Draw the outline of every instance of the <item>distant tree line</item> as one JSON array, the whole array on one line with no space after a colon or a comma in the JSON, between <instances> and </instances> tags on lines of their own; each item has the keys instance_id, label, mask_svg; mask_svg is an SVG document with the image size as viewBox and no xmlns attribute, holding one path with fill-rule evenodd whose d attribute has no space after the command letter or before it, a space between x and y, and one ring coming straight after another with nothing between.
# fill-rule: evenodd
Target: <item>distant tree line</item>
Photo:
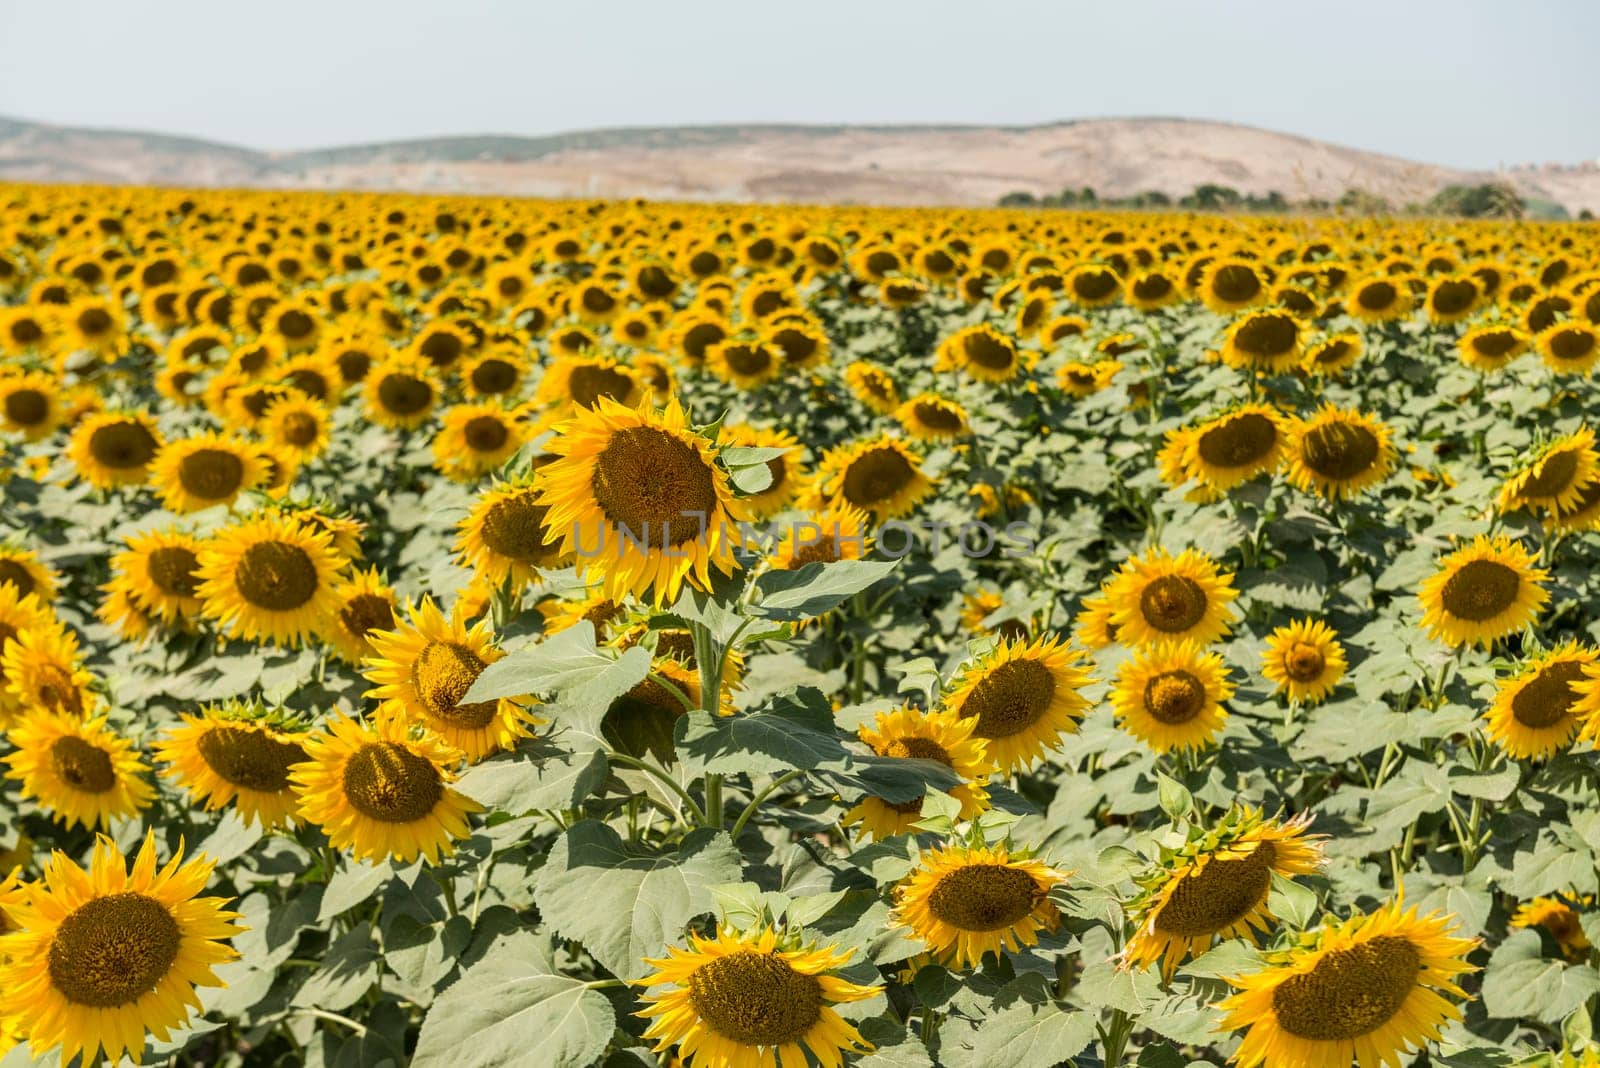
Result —
<instances>
[{"instance_id":1,"label":"distant tree line","mask_svg":"<svg viewBox=\"0 0 1600 1068\"><path fill-rule=\"evenodd\" d=\"M1020 191L1006 194L998 200L1001 207L1032 208L1125 209L1266 213L1315 212L1354 215L1436 215L1466 218L1569 218L1563 206L1550 201L1525 198L1505 182L1447 186L1427 201L1396 206L1384 197L1359 189L1348 189L1336 200L1313 199L1291 201L1275 190L1262 195L1243 193L1227 185L1204 183L1175 200L1161 191L1148 191L1125 197L1100 197L1091 186L1040 196ZM1594 218L1587 208L1578 218Z\"/></svg>"}]
</instances>

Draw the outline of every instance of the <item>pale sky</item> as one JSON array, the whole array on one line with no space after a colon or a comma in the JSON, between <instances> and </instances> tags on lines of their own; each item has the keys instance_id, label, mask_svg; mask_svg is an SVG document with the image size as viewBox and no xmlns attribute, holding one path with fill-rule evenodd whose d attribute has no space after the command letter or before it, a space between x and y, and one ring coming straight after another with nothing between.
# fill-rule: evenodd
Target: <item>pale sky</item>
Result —
<instances>
[{"instance_id":1,"label":"pale sky","mask_svg":"<svg viewBox=\"0 0 1600 1068\"><path fill-rule=\"evenodd\" d=\"M1600 84L1592 54L1600 36L1600 4L1589 0L1071 0L667 0L455 0L434 4L400 0L0 0L0 116L70 124L147 129L276 150L473 132L536 135L596 127L750 122L1019 124L1102 116L1180 116L1246 123L1428 162L1470 167L1600 158Z\"/></svg>"}]
</instances>

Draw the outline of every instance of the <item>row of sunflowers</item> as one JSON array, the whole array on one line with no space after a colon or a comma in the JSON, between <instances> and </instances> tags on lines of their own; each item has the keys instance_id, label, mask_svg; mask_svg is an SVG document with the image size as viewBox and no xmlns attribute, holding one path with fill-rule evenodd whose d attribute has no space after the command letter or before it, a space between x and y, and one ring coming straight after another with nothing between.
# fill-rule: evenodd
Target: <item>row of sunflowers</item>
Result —
<instances>
[{"instance_id":1,"label":"row of sunflowers","mask_svg":"<svg viewBox=\"0 0 1600 1068\"><path fill-rule=\"evenodd\" d=\"M1182 1066L1600 1066L1600 616L1600 465L1592 372L1600 357L1600 229L1575 224L592 202L8 185L0 194L0 1064L644 1066Z\"/></svg>"}]
</instances>

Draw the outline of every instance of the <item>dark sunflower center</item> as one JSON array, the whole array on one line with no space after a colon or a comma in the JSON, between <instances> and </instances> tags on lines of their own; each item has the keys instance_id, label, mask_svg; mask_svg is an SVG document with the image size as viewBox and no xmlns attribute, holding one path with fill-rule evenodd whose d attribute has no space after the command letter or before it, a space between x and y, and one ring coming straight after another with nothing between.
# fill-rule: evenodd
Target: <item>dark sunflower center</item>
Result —
<instances>
[{"instance_id":1,"label":"dark sunflower center","mask_svg":"<svg viewBox=\"0 0 1600 1068\"><path fill-rule=\"evenodd\" d=\"M772 340L782 351L787 362L794 364L802 363L814 355L818 347L818 340L807 332L793 328L784 328L774 333Z\"/></svg>"},{"instance_id":2,"label":"dark sunflower center","mask_svg":"<svg viewBox=\"0 0 1600 1068\"><path fill-rule=\"evenodd\" d=\"M372 819L387 823L411 823L428 816L444 794L444 784L438 769L428 760L397 743L387 742L370 742L361 746L346 762L342 782L346 800L358 811Z\"/></svg>"},{"instance_id":3,"label":"dark sunflower center","mask_svg":"<svg viewBox=\"0 0 1600 1068\"><path fill-rule=\"evenodd\" d=\"M234 786L265 793L279 793L289 788L289 768L308 759L301 745L276 739L258 730L233 726L214 726L201 735L196 742L199 753L214 773Z\"/></svg>"},{"instance_id":4,"label":"dark sunflower center","mask_svg":"<svg viewBox=\"0 0 1600 1068\"><path fill-rule=\"evenodd\" d=\"M879 750L881 755L906 759L921 759L932 760L949 767L953 767L953 761L944 747L935 740L918 737L893 738ZM922 795L904 802L885 802L891 809L903 815L920 813L924 799Z\"/></svg>"},{"instance_id":5,"label":"dark sunflower center","mask_svg":"<svg viewBox=\"0 0 1600 1068\"><path fill-rule=\"evenodd\" d=\"M309 413L297 410L287 414L280 425L285 440L293 446L302 448L313 444L319 436L320 428L318 421Z\"/></svg>"},{"instance_id":6,"label":"dark sunflower center","mask_svg":"<svg viewBox=\"0 0 1600 1068\"><path fill-rule=\"evenodd\" d=\"M369 631L380 630L385 631L394 629L393 605L386 597L372 593L362 593L351 598L339 612L341 624L355 637L365 639Z\"/></svg>"},{"instance_id":7,"label":"dark sunflower center","mask_svg":"<svg viewBox=\"0 0 1600 1068\"><path fill-rule=\"evenodd\" d=\"M1373 1032L1395 1016L1417 984L1422 958L1406 937L1393 935L1377 937L1360 945L1327 954L1311 971L1289 978L1273 992L1272 1007L1279 1026L1292 1035L1316 1041L1345 1041Z\"/></svg>"},{"instance_id":8,"label":"dark sunflower center","mask_svg":"<svg viewBox=\"0 0 1600 1068\"><path fill-rule=\"evenodd\" d=\"M712 322L695 324L683 335L682 346L685 352L692 360L700 361L705 358L707 349L713 344L720 342L727 336L724 327L720 324Z\"/></svg>"},{"instance_id":9,"label":"dark sunflower center","mask_svg":"<svg viewBox=\"0 0 1600 1068\"><path fill-rule=\"evenodd\" d=\"M1313 428L1304 435L1301 442L1301 461L1315 473L1329 480L1340 481L1354 478L1370 470L1377 462L1380 452L1379 439L1366 427L1347 424L1329 424Z\"/></svg>"},{"instance_id":10,"label":"dark sunflower center","mask_svg":"<svg viewBox=\"0 0 1600 1068\"><path fill-rule=\"evenodd\" d=\"M428 334L419 347L420 354L436 367L446 367L454 363L461 355L463 348L462 339L454 333L439 331Z\"/></svg>"},{"instance_id":11,"label":"dark sunflower center","mask_svg":"<svg viewBox=\"0 0 1600 1068\"><path fill-rule=\"evenodd\" d=\"M824 1000L821 984L815 977L798 972L779 956L747 950L711 959L688 976L689 999L698 1018L719 1037L744 1046L780 1047L798 1042L820 1021Z\"/></svg>"},{"instance_id":12,"label":"dark sunflower center","mask_svg":"<svg viewBox=\"0 0 1600 1068\"><path fill-rule=\"evenodd\" d=\"M840 542L842 538L831 536L824 536L796 548L792 556L792 567L796 569L810 563L832 563L840 560Z\"/></svg>"},{"instance_id":13,"label":"dark sunflower center","mask_svg":"<svg viewBox=\"0 0 1600 1068\"><path fill-rule=\"evenodd\" d=\"M1321 365L1330 365L1341 361L1351 350L1351 343L1344 339L1333 339L1323 344L1317 351L1315 361Z\"/></svg>"},{"instance_id":14,"label":"dark sunflower center","mask_svg":"<svg viewBox=\"0 0 1600 1068\"><path fill-rule=\"evenodd\" d=\"M1298 337L1298 326L1291 316L1278 314L1252 315L1236 331L1233 338L1235 346L1247 355L1262 358L1280 357L1293 351Z\"/></svg>"},{"instance_id":15,"label":"dark sunflower center","mask_svg":"<svg viewBox=\"0 0 1600 1068\"><path fill-rule=\"evenodd\" d=\"M597 364L584 364L573 368L568 381L568 390L574 404L585 409L593 408L603 396L621 402L626 400L634 385L632 377L620 369Z\"/></svg>"},{"instance_id":16,"label":"dark sunflower center","mask_svg":"<svg viewBox=\"0 0 1600 1068\"><path fill-rule=\"evenodd\" d=\"M1580 328L1566 328L1555 333L1550 339L1549 346L1552 355L1561 360L1576 360L1585 358L1593 354L1596 347L1596 336L1591 330Z\"/></svg>"},{"instance_id":17,"label":"dark sunflower center","mask_svg":"<svg viewBox=\"0 0 1600 1068\"><path fill-rule=\"evenodd\" d=\"M1319 647L1303 642L1295 642L1285 655L1283 661L1285 670L1289 677L1296 682L1307 683L1318 680L1322 675L1325 668L1325 658Z\"/></svg>"},{"instance_id":18,"label":"dark sunflower center","mask_svg":"<svg viewBox=\"0 0 1600 1068\"><path fill-rule=\"evenodd\" d=\"M233 495L241 488L244 475L244 464L236 454L224 449L202 448L183 457L178 468L178 479L184 490L193 496L208 501L222 500Z\"/></svg>"},{"instance_id":19,"label":"dark sunflower center","mask_svg":"<svg viewBox=\"0 0 1600 1068\"><path fill-rule=\"evenodd\" d=\"M615 432L596 458L591 484L595 499L608 521L654 547L682 545L700 539L704 525L714 521L719 502L712 469L694 446L666 431L654 427L636 426Z\"/></svg>"},{"instance_id":20,"label":"dark sunflower center","mask_svg":"<svg viewBox=\"0 0 1600 1068\"><path fill-rule=\"evenodd\" d=\"M916 473L907 457L897 449L890 446L881 446L867 450L850 463L845 473L842 491L848 503L869 510L884 503L909 485Z\"/></svg>"},{"instance_id":21,"label":"dark sunflower center","mask_svg":"<svg viewBox=\"0 0 1600 1068\"><path fill-rule=\"evenodd\" d=\"M1030 914L1044 896L1044 892L1034 878L1024 871L1003 864L979 864L957 868L944 875L935 886L928 899L929 909L936 918L962 931L990 931L1006 929Z\"/></svg>"},{"instance_id":22,"label":"dark sunflower center","mask_svg":"<svg viewBox=\"0 0 1600 1068\"><path fill-rule=\"evenodd\" d=\"M529 562L547 559L557 552L560 540L546 527L547 508L535 500L536 493L530 490L495 501L483 518L480 535L488 548L498 555L522 562Z\"/></svg>"},{"instance_id":23,"label":"dark sunflower center","mask_svg":"<svg viewBox=\"0 0 1600 1068\"><path fill-rule=\"evenodd\" d=\"M1230 303L1237 303L1252 300L1260 293L1262 287L1261 280L1253 269L1239 263L1222 266L1216 273L1211 284L1212 292L1224 301Z\"/></svg>"},{"instance_id":24,"label":"dark sunflower center","mask_svg":"<svg viewBox=\"0 0 1600 1068\"><path fill-rule=\"evenodd\" d=\"M483 361L472 369L471 380L474 389L483 394L497 395L508 391L516 384L518 377L517 368L506 360L490 359Z\"/></svg>"},{"instance_id":25,"label":"dark sunflower center","mask_svg":"<svg viewBox=\"0 0 1600 1068\"><path fill-rule=\"evenodd\" d=\"M56 665L50 664L37 669L37 678L34 687L34 695L38 704L53 712L65 712L81 717L83 710L83 698L80 690L66 670Z\"/></svg>"},{"instance_id":26,"label":"dark sunflower center","mask_svg":"<svg viewBox=\"0 0 1600 1068\"><path fill-rule=\"evenodd\" d=\"M1208 604L1205 592L1200 585L1188 577L1179 575L1167 575L1156 579L1147 585L1140 595L1140 612L1146 623L1153 628L1167 634L1183 633L1200 623L1204 618Z\"/></svg>"},{"instance_id":27,"label":"dark sunflower center","mask_svg":"<svg viewBox=\"0 0 1600 1068\"><path fill-rule=\"evenodd\" d=\"M1441 281L1432 292L1432 308L1441 314L1450 315L1458 314L1469 310L1476 300L1478 294L1477 287L1471 282L1461 280Z\"/></svg>"},{"instance_id":28,"label":"dark sunflower center","mask_svg":"<svg viewBox=\"0 0 1600 1068\"><path fill-rule=\"evenodd\" d=\"M724 347L723 358L731 369L738 374L748 376L764 374L770 369L773 363L771 353L765 346L754 344L732 344Z\"/></svg>"},{"instance_id":29,"label":"dark sunflower center","mask_svg":"<svg viewBox=\"0 0 1600 1068\"><path fill-rule=\"evenodd\" d=\"M463 436L469 449L478 453L491 454L503 448L510 437L510 431L501 419L492 415L481 415L473 418L466 423L463 432Z\"/></svg>"},{"instance_id":30,"label":"dark sunflower center","mask_svg":"<svg viewBox=\"0 0 1600 1068\"><path fill-rule=\"evenodd\" d=\"M497 716L498 700L461 705L461 700L487 665L471 648L455 643L432 641L419 654L412 667L411 678L420 700L436 716L457 727L474 730L487 726Z\"/></svg>"},{"instance_id":31,"label":"dark sunflower center","mask_svg":"<svg viewBox=\"0 0 1600 1068\"><path fill-rule=\"evenodd\" d=\"M1522 580L1516 570L1496 561L1479 559L1470 561L1453 572L1443 586L1441 598L1444 607L1451 615L1473 622L1482 622L1495 617L1515 604Z\"/></svg>"},{"instance_id":32,"label":"dark sunflower center","mask_svg":"<svg viewBox=\"0 0 1600 1068\"><path fill-rule=\"evenodd\" d=\"M49 399L38 390L27 388L16 390L6 395L4 405L6 416L9 421L20 426L32 426L43 422L49 414Z\"/></svg>"},{"instance_id":33,"label":"dark sunflower center","mask_svg":"<svg viewBox=\"0 0 1600 1068\"><path fill-rule=\"evenodd\" d=\"M400 416L410 416L422 411L433 401L433 389L426 381L404 374L387 374L379 384L378 399L385 410Z\"/></svg>"},{"instance_id":34,"label":"dark sunflower center","mask_svg":"<svg viewBox=\"0 0 1600 1068\"><path fill-rule=\"evenodd\" d=\"M1197 450L1202 460L1211 465L1224 468L1244 467L1260 461L1269 455L1277 440L1277 429L1272 420L1257 412L1245 412L1234 416L1221 423L1202 432L1199 436Z\"/></svg>"},{"instance_id":35,"label":"dark sunflower center","mask_svg":"<svg viewBox=\"0 0 1600 1068\"><path fill-rule=\"evenodd\" d=\"M969 361L982 367L998 371L1009 369L1013 364L1016 358L1015 350L1005 339L985 331L970 335L963 340L963 351Z\"/></svg>"},{"instance_id":36,"label":"dark sunflower center","mask_svg":"<svg viewBox=\"0 0 1600 1068\"><path fill-rule=\"evenodd\" d=\"M367 352L356 349L347 349L339 353L336 360L340 375L347 382L359 382L365 378L371 366L372 358Z\"/></svg>"},{"instance_id":37,"label":"dark sunflower center","mask_svg":"<svg viewBox=\"0 0 1600 1068\"><path fill-rule=\"evenodd\" d=\"M8 584L16 588L19 597L25 597L35 590L35 582L33 576L23 565L12 559L0 558L0 584Z\"/></svg>"},{"instance_id":38,"label":"dark sunflower center","mask_svg":"<svg viewBox=\"0 0 1600 1068\"><path fill-rule=\"evenodd\" d=\"M240 595L253 606L274 611L290 611L301 607L311 600L319 588L320 579L316 566L307 552L299 546L277 541L265 541L249 546L241 556L235 575L235 585Z\"/></svg>"},{"instance_id":39,"label":"dark sunflower center","mask_svg":"<svg viewBox=\"0 0 1600 1068\"><path fill-rule=\"evenodd\" d=\"M1516 335L1509 329L1478 334L1472 338L1471 344L1478 353L1489 358L1499 358L1510 352L1517 343Z\"/></svg>"},{"instance_id":40,"label":"dark sunflower center","mask_svg":"<svg viewBox=\"0 0 1600 1068\"><path fill-rule=\"evenodd\" d=\"M960 431L965 424L960 412L942 403L930 402L919 402L914 405L915 417L924 427L935 432L952 433Z\"/></svg>"},{"instance_id":41,"label":"dark sunflower center","mask_svg":"<svg viewBox=\"0 0 1600 1068\"><path fill-rule=\"evenodd\" d=\"M140 423L128 421L107 424L98 428L89 436L88 451L98 463L114 470L125 470L143 467L150 463L156 453L158 444L153 434Z\"/></svg>"},{"instance_id":42,"label":"dark sunflower center","mask_svg":"<svg viewBox=\"0 0 1600 1068\"><path fill-rule=\"evenodd\" d=\"M315 327L315 321L307 314L298 310L290 310L279 317L278 323L279 331L284 337L294 340L302 339L310 335Z\"/></svg>"},{"instance_id":43,"label":"dark sunflower center","mask_svg":"<svg viewBox=\"0 0 1600 1068\"><path fill-rule=\"evenodd\" d=\"M1249 856L1236 859L1212 859L1196 873L1182 876L1155 917L1155 927L1158 931L1184 938L1201 937L1221 932L1242 919L1265 900L1270 887L1275 848L1272 842L1260 842Z\"/></svg>"},{"instance_id":44,"label":"dark sunflower center","mask_svg":"<svg viewBox=\"0 0 1600 1068\"><path fill-rule=\"evenodd\" d=\"M192 598L197 595L200 580L197 575L198 563L197 557L190 549L179 546L164 546L151 551L146 560L147 577L164 593L176 597Z\"/></svg>"},{"instance_id":45,"label":"dark sunflower center","mask_svg":"<svg viewBox=\"0 0 1600 1068\"><path fill-rule=\"evenodd\" d=\"M962 718L977 718L973 735L986 739L1004 738L1026 730L1046 714L1056 694L1056 681L1049 668L1033 659L1019 659L1005 662L992 669L970 692L962 708Z\"/></svg>"},{"instance_id":46,"label":"dark sunflower center","mask_svg":"<svg viewBox=\"0 0 1600 1068\"><path fill-rule=\"evenodd\" d=\"M1578 472L1580 455L1574 450L1567 449L1558 451L1546 457L1537 466L1532 477L1520 487L1520 496L1525 499L1541 499L1559 496L1571 485Z\"/></svg>"},{"instance_id":47,"label":"dark sunflower center","mask_svg":"<svg viewBox=\"0 0 1600 1068\"><path fill-rule=\"evenodd\" d=\"M1203 683L1190 672L1180 669L1157 674L1146 683L1143 696L1144 710L1154 719L1163 724L1176 725L1188 722L1200 714L1206 705L1207 695Z\"/></svg>"},{"instance_id":48,"label":"dark sunflower center","mask_svg":"<svg viewBox=\"0 0 1600 1068\"><path fill-rule=\"evenodd\" d=\"M1533 679L1521 686L1511 700L1512 715L1523 726L1536 729L1553 727L1566 719L1578 697L1570 685L1584 677L1581 661L1558 661L1544 667Z\"/></svg>"},{"instance_id":49,"label":"dark sunflower center","mask_svg":"<svg viewBox=\"0 0 1600 1068\"><path fill-rule=\"evenodd\" d=\"M77 320L78 327L83 334L88 337L97 337L104 334L110 330L113 324L111 316L101 308L90 308L81 313Z\"/></svg>"},{"instance_id":50,"label":"dark sunflower center","mask_svg":"<svg viewBox=\"0 0 1600 1068\"><path fill-rule=\"evenodd\" d=\"M70 734L56 740L51 747L50 754L53 769L62 782L78 792L99 794L109 791L116 785L117 777L109 754L85 740Z\"/></svg>"},{"instance_id":51,"label":"dark sunflower center","mask_svg":"<svg viewBox=\"0 0 1600 1068\"><path fill-rule=\"evenodd\" d=\"M61 921L50 944L48 960L51 985L75 1004L104 1010L126 1005L155 990L176 962L182 942L182 930L163 904L140 893L126 892L91 899Z\"/></svg>"},{"instance_id":52,"label":"dark sunflower center","mask_svg":"<svg viewBox=\"0 0 1600 1068\"><path fill-rule=\"evenodd\" d=\"M1364 309L1371 311L1383 311L1392 306L1398 298L1398 289L1390 282L1375 282L1362 287L1357 294L1357 303Z\"/></svg>"}]
</instances>

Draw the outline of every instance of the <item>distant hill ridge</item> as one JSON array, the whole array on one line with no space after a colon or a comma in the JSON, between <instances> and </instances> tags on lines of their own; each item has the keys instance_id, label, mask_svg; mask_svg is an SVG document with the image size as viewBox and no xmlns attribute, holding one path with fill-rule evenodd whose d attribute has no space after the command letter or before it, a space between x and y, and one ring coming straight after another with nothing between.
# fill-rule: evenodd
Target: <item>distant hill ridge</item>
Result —
<instances>
[{"instance_id":1,"label":"distant hill ridge","mask_svg":"<svg viewBox=\"0 0 1600 1068\"><path fill-rule=\"evenodd\" d=\"M640 196L656 198L969 205L992 204L1003 194L1019 191L1042 195L1089 186L1105 197L1156 191L1175 197L1206 183L1224 184L1247 194L1279 193L1291 200L1336 199L1348 189L1360 189L1399 204L1424 201L1447 185L1506 180L1526 197L1558 203L1571 212L1600 209L1600 168L1593 164L1525 166L1494 174L1434 166L1254 127L1179 118L1089 119L1023 126L937 125L797 125L766 123L600 129L541 136L469 135L272 152L165 134L49 125L0 117L0 180L519 194L545 196Z\"/></svg>"}]
</instances>

